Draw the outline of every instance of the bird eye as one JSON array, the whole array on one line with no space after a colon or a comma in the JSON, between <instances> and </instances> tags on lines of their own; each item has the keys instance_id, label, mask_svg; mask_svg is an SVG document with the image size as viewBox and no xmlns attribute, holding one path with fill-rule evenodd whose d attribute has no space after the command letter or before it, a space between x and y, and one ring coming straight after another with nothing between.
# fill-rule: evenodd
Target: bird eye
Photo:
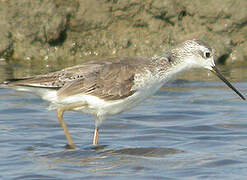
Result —
<instances>
[{"instance_id":1,"label":"bird eye","mask_svg":"<svg viewBox=\"0 0 247 180\"><path fill-rule=\"evenodd\" d=\"M211 54L210 52L206 52L205 55L206 58L208 58L212 55Z\"/></svg>"}]
</instances>

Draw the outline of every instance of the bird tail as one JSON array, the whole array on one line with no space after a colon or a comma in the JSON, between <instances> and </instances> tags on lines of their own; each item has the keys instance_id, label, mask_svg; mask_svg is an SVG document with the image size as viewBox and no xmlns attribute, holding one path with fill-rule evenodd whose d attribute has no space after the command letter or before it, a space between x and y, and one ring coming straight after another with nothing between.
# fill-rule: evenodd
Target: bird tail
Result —
<instances>
[{"instance_id":1,"label":"bird tail","mask_svg":"<svg viewBox=\"0 0 247 180\"><path fill-rule=\"evenodd\" d=\"M28 78L16 78L14 79L8 79L4 81L1 83L0 82L0 86L6 87L11 86L13 86L20 85L18 84L25 80L30 79Z\"/></svg>"}]
</instances>

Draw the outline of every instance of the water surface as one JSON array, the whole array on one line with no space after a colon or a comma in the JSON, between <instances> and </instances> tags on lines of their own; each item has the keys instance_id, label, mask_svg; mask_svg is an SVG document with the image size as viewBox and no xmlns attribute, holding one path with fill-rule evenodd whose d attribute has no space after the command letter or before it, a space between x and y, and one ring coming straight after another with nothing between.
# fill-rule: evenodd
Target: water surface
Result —
<instances>
[{"instance_id":1,"label":"water surface","mask_svg":"<svg viewBox=\"0 0 247 180\"><path fill-rule=\"evenodd\" d=\"M193 71L179 77L179 79L171 82L143 104L128 112L112 117L105 121L100 131L99 141L100 145L96 148L91 145L94 128L94 122L91 116L74 112L67 112L64 117L77 148L73 151L65 148L66 141L63 132L60 127L54 111L47 111L48 104L32 94L14 91L10 89L0 89L0 160L0 179L136 179L245 179L247 175L247 110L246 102L241 100L237 95L216 78L210 75L205 71ZM223 72L246 97L247 94L247 74L243 68L237 67ZM7 77L9 73L3 73Z\"/></svg>"}]
</instances>

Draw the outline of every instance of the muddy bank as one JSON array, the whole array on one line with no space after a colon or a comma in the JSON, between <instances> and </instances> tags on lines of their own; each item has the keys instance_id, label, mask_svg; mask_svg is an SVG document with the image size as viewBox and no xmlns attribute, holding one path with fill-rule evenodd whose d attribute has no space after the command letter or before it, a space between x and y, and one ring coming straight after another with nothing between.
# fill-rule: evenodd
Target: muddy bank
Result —
<instances>
[{"instance_id":1,"label":"muddy bank","mask_svg":"<svg viewBox=\"0 0 247 180\"><path fill-rule=\"evenodd\" d=\"M0 33L1 37L0 46L0 55L1 59L18 60L25 63L34 64L41 61L45 64L59 63L65 64L69 62L78 63L88 59L97 59L101 57L124 56L152 56L156 54L160 54L163 50L184 40L192 38L199 38L205 40L216 49L217 60L222 63L231 63L235 61L244 61L247 57L247 1L239 0L213 0L203 1L197 0L193 1L187 0L127 0L123 1L117 0L76 0L72 1L62 0L42 0L36 1L26 0L18 1L16 0L12 1L0 0Z\"/></svg>"}]
</instances>

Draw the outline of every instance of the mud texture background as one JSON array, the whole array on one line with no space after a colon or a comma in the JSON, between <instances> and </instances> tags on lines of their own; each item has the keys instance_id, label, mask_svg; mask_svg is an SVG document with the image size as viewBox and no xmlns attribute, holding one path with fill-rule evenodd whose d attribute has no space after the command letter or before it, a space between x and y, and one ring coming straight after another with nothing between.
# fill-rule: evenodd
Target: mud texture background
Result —
<instances>
[{"instance_id":1,"label":"mud texture background","mask_svg":"<svg viewBox=\"0 0 247 180\"><path fill-rule=\"evenodd\" d=\"M160 53L165 49L187 39L196 38L202 39L206 41L216 49L217 61L223 63L232 63L236 61L244 61L247 57L247 0L209 0L205 1L197 0L93 0L24 0L0 0L0 57L2 60L37 61L48 61L65 62L70 61L81 62L88 59L97 59L102 57L125 56L152 56Z\"/></svg>"}]
</instances>

